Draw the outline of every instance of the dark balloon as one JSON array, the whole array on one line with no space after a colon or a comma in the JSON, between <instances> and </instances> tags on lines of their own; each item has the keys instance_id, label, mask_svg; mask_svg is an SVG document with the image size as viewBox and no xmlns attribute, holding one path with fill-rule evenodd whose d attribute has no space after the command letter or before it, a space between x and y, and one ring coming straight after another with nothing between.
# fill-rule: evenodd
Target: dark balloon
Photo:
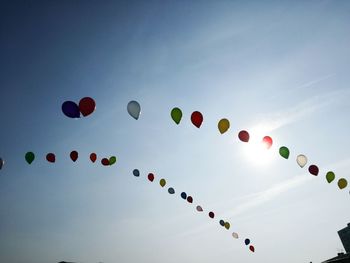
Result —
<instances>
[{"instance_id":1,"label":"dark balloon","mask_svg":"<svg viewBox=\"0 0 350 263\"><path fill-rule=\"evenodd\" d=\"M171 187L169 188L168 189L168 193L171 194L175 194L175 190Z\"/></svg>"},{"instance_id":2,"label":"dark balloon","mask_svg":"<svg viewBox=\"0 0 350 263\"><path fill-rule=\"evenodd\" d=\"M188 195L187 200L189 203L193 203L193 199L190 195L189 197Z\"/></svg>"},{"instance_id":3,"label":"dark balloon","mask_svg":"<svg viewBox=\"0 0 350 263\"><path fill-rule=\"evenodd\" d=\"M239 132L238 136L240 140L244 142L248 142L250 137L248 132L244 130L243 130Z\"/></svg>"},{"instance_id":4,"label":"dark balloon","mask_svg":"<svg viewBox=\"0 0 350 263\"><path fill-rule=\"evenodd\" d=\"M27 152L25 155L25 160L26 160L28 164L30 164L34 161L35 157L35 154L32 152Z\"/></svg>"},{"instance_id":5,"label":"dark balloon","mask_svg":"<svg viewBox=\"0 0 350 263\"><path fill-rule=\"evenodd\" d=\"M250 240L248 239L249 238L245 239L245 245L249 245L250 244Z\"/></svg>"},{"instance_id":6,"label":"dark balloon","mask_svg":"<svg viewBox=\"0 0 350 263\"><path fill-rule=\"evenodd\" d=\"M91 153L90 156L91 163L92 161L94 163L96 161L97 157L96 153Z\"/></svg>"},{"instance_id":7,"label":"dark balloon","mask_svg":"<svg viewBox=\"0 0 350 263\"><path fill-rule=\"evenodd\" d=\"M48 153L46 156L47 161L53 163L55 162L55 155L52 153Z\"/></svg>"},{"instance_id":8,"label":"dark balloon","mask_svg":"<svg viewBox=\"0 0 350 263\"><path fill-rule=\"evenodd\" d=\"M110 165L109 160L108 158L104 158L101 160L101 164L105 166L109 166Z\"/></svg>"},{"instance_id":9,"label":"dark balloon","mask_svg":"<svg viewBox=\"0 0 350 263\"><path fill-rule=\"evenodd\" d=\"M255 252L255 250L254 246L250 245L249 248L251 252Z\"/></svg>"},{"instance_id":10,"label":"dark balloon","mask_svg":"<svg viewBox=\"0 0 350 263\"><path fill-rule=\"evenodd\" d=\"M78 152L77 151L73 151L70 153L70 157L74 163L78 158Z\"/></svg>"},{"instance_id":11,"label":"dark balloon","mask_svg":"<svg viewBox=\"0 0 350 263\"><path fill-rule=\"evenodd\" d=\"M310 165L308 171L309 169L310 174L315 175L313 176L317 176L319 172L319 168L315 165Z\"/></svg>"},{"instance_id":12,"label":"dark balloon","mask_svg":"<svg viewBox=\"0 0 350 263\"><path fill-rule=\"evenodd\" d=\"M153 173L149 173L148 176L148 180L151 182L153 182L154 178L154 174Z\"/></svg>"},{"instance_id":13,"label":"dark balloon","mask_svg":"<svg viewBox=\"0 0 350 263\"><path fill-rule=\"evenodd\" d=\"M78 105L74 102L70 101L65 101L62 105L62 111L67 117L74 118L78 118L80 117L80 113Z\"/></svg>"},{"instance_id":14,"label":"dark balloon","mask_svg":"<svg viewBox=\"0 0 350 263\"><path fill-rule=\"evenodd\" d=\"M214 216L215 216L213 212L209 212L209 216L210 218L214 218Z\"/></svg>"},{"instance_id":15,"label":"dark balloon","mask_svg":"<svg viewBox=\"0 0 350 263\"><path fill-rule=\"evenodd\" d=\"M140 175L140 173L138 169L134 169L133 172L133 174L135 177L139 177Z\"/></svg>"},{"instance_id":16,"label":"dark balloon","mask_svg":"<svg viewBox=\"0 0 350 263\"><path fill-rule=\"evenodd\" d=\"M0 170L1 170L4 164L4 162L2 158L0 158Z\"/></svg>"},{"instance_id":17,"label":"dark balloon","mask_svg":"<svg viewBox=\"0 0 350 263\"><path fill-rule=\"evenodd\" d=\"M225 226L225 224L224 220L220 220L219 222L221 226Z\"/></svg>"},{"instance_id":18,"label":"dark balloon","mask_svg":"<svg viewBox=\"0 0 350 263\"><path fill-rule=\"evenodd\" d=\"M83 116L87 116L94 112L94 111L96 107L95 101L90 97L85 97L81 99L79 103L79 109Z\"/></svg>"},{"instance_id":19,"label":"dark balloon","mask_svg":"<svg viewBox=\"0 0 350 263\"><path fill-rule=\"evenodd\" d=\"M188 195L184 192L181 193L181 198L185 199L186 201L187 196Z\"/></svg>"},{"instance_id":20,"label":"dark balloon","mask_svg":"<svg viewBox=\"0 0 350 263\"><path fill-rule=\"evenodd\" d=\"M194 125L198 128L200 128L201 125L203 121L203 115L198 111L194 111L196 112L193 112L191 116L191 120L193 124Z\"/></svg>"}]
</instances>

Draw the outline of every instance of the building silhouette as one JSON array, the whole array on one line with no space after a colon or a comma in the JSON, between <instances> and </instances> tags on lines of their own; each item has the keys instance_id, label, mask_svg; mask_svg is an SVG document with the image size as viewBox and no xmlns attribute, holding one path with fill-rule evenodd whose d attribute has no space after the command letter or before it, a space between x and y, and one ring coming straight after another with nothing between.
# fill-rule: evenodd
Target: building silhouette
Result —
<instances>
[{"instance_id":1,"label":"building silhouette","mask_svg":"<svg viewBox=\"0 0 350 263\"><path fill-rule=\"evenodd\" d=\"M323 263L350 263L350 223L348 223L347 227L344 228L338 231L338 234L345 249L346 253L338 253L338 256L335 257L322 262Z\"/></svg>"}]
</instances>

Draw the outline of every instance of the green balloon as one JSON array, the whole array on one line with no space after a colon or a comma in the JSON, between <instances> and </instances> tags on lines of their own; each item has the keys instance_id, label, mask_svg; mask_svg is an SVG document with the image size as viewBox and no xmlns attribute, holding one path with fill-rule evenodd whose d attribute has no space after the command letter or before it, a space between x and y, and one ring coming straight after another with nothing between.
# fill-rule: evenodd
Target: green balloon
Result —
<instances>
[{"instance_id":1,"label":"green balloon","mask_svg":"<svg viewBox=\"0 0 350 263\"><path fill-rule=\"evenodd\" d=\"M113 156L109 158L109 164L111 165L115 164L117 159L115 158L117 157Z\"/></svg>"},{"instance_id":2,"label":"green balloon","mask_svg":"<svg viewBox=\"0 0 350 263\"><path fill-rule=\"evenodd\" d=\"M35 157L35 156L33 152L27 152L25 155L25 159L28 163L29 164L30 164L34 161Z\"/></svg>"},{"instance_id":3,"label":"green balloon","mask_svg":"<svg viewBox=\"0 0 350 263\"><path fill-rule=\"evenodd\" d=\"M178 108L173 108L171 112L171 116L175 123L178 124L180 123L182 116L182 111Z\"/></svg>"},{"instance_id":4,"label":"green balloon","mask_svg":"<svg viewBox=\"0 0 350 263\"><path fill-rule=\"evenodd\" d=\"M330 183L335 179L335 175L334 172L330 171L326 174L326 179L328 183Z\"/></svg>"},{"instance_id":5,"label":"green balloon","mask_svg":"<svg viewBox=\"0 0 350 263\"><path fill-rule=\"evenodd\" d=\"M288 148L284 146L282 146L281 148L280 146L279 153L283 158L288 159L289 157L289 155L290 153Z\"/></svg>"}]
</instances>

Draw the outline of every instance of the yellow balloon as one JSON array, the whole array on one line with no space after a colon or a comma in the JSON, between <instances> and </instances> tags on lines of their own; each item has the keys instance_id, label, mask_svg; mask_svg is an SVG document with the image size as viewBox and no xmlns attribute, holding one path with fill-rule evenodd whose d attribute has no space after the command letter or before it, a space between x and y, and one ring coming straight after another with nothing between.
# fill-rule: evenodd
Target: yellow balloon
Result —
<instances>
[{"instance_id":1,"label":"yellow balloon","mask_svg":"<svg viewBox=\"0 0 350 263\"><path fill-rule=\"evenodd\" d=\"M230 227L230 223L229 222L225 222L224 227L228 230Z\"/></svg>"},{"instance_id":2,"label":"yellow balloon","mask_svg":"<svg viewBox=\"0 0 350 263\"><path fill-rule=\"evenodd\" d=\"M159 183L161 187L164 187L166 184L166 180L165 179L161 179Z\"/></svg>"},{"instance_id":3,"label":"yellow balloon","mask_svg":"<svg viewBox=\"0 0 350 263\"><path fill-rule=\"evenodd\" d=\"M345 188L347 185L347 180L343 178L342 178L338 180L338 187L341 189Z\"/></svg>"},{"instance_id":4,"label":"yellow balloon","mask_svg":"<svg viewBox=\"0 0 350 263\"><path fill-rule=\"evenodd\" d=\"M230 124L229 120L225 119L221 119L218 123L218 128L221 134L225 133L230 127Z\"/></svg>"}]
</instances>

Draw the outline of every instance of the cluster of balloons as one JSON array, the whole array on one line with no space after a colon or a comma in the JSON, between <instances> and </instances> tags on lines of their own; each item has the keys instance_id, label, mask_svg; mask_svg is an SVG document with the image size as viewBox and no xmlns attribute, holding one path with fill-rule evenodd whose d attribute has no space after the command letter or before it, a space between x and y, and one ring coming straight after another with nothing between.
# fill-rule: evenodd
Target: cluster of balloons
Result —
<instances>
[{"instance_id":1,"label":"cluster of balloons","mask_svg":"<svg viewBox=\"0 0 350 263\"><path fill-rule=\"evenodd\" d=\"M96 105L95 100L90 97L83 97L79 102L79 104L74 103L76 102L70 101L65 101L62 105L62 111L67 117L72 118L80 118L80 114L81 114L85 117L91 114L95 111Z\"/></svg>"},{"instance_id":2,"label":"cluster of balloons","mask_svg":"<svg viewBox=\"0 0 350 263\"><path fill-rule=\"evenodd\" d=\"M180 197L188 202L188 203L192 204L194 201L193 197L185 192L181 192ZM225 222L223 219L219 220L219 224L226 229L229 230L231 226L229 222ZM150 182L152 182L156 179L154 173L148 173L147 178ZM163 188L165 187L167 183L165 179L162 177L159 181L159 185ZM135 177L140 177L140 172L138 169L134 169L132 172ZM175 194L175 189L172 187L168 187L168 193L171 194ZM196 209L199 212L203 212L204 210L202 206L197 204ZM208 216L213 219L215 215L213 211L208 211ZM239 237L237 233L233 231L232 236L233 238L238 239ZM251 252L255 252L255 249L253 245L249 245L249 249ZM249 238L245 239L245 244L248 245L250 244L250 240L248 239Z\"/></svg>"},{"instance_id":3,"label":"cluster of balloons","mask_svg":"<svg viewBox=\"0 0 350 263\"><path fill-rule=\"evenodd\" d=\"M302 168L307 164L308 160L308 159L304 154L301 154L297 155L296 160L297 164ZM288 160L290 153L289 149L285 146L281 146L279 150L279 154L284 158ZM319 173L319 169L317 165L313 164L309 165L308 170L311 175L318 176ZM335 173L332 171L328 171L325 177L326 177L326 181L329 183L333 182L335 178ZM341 177L338 181L338 185L339 189L343 189L347 187L348 183L346 179Z\"/></svg>"},{"instance_id":4,"label":"cluster of balloons","mask_svg":"<svg viewBox=\"0 0 350 263\"><path fill-rule=\"evenodd\" d=\"M101 165L107 166L115 164L117 160L116 156L112 156L108 158L102 158L101 163L103 164ZM27 152L25 155L25 159L28 164L31 164L35 159L35 154L32 152ZM54 153L48 153L46 156L46 160L51 163L55 163L56 159L56 157ZM73 162L76 162L78 159L79 155L77 151L74 150L70 152L70 157ZM90 159L93 163L97 160L97 156L96 153L91 153L90 155Z\"/></svg>"},{"instance_id":5,"label":"cluster of balloons","mask_svg":"<svg viewBox=\"0 0 350 263\"><path fill-rule=\"evenodd\" d=\"M201 112L196 111L191 114L191 120L192 124L199 128L201 127L203 120L203 116ZM180 108L176 107L171 110L170 115L173 121L177 124L179 124L182 118L183 114ZM220 119L217 126L220 133L223 134L229 130L230 126L230 121L225 118ZM250 135L248 131L244 130L240 130L238 135L239 140L243 142L248 143L250 139ZM302 168L306 165L308 161L307 157L303 154L299 154L296 159L298 165ZM290 150L285 146L279 147L279 153L282 158L288 159L290 155ZM273 142L271 136L265 136L262 140L263 145L268 149L272 148ZM309 173L315 176L319 175L319 169L316 165L312 164L308 168ZM339 189L343 189L347 187L348 183L345 178L340 178L338 181L338 185ZM330 171L326 174L326 179L329 184L336 178L334 172Z\"/></svg>"}]
</instances>

